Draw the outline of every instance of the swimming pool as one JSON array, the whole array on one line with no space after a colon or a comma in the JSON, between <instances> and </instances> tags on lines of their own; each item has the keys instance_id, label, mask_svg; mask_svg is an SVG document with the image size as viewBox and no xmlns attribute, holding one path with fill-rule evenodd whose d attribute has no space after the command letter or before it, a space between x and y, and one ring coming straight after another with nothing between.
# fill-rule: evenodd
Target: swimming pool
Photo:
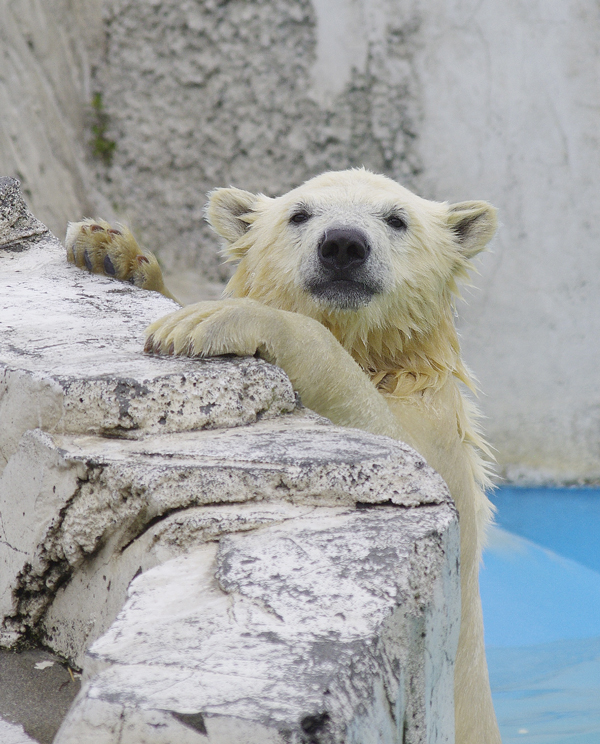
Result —
<instances>
[{"instance_id":1,"label":"swimming pool","mask_svg":"<svg viewBox=\"0 0 600 744\"><path fill-rule=\"evenodd\" d=\"M491 495L498 509L496 527L492 528L480 576L486 632L486 645L493 696L504 744L600 744L600 489L502 488Z\"/></svg>"}]
</instances>

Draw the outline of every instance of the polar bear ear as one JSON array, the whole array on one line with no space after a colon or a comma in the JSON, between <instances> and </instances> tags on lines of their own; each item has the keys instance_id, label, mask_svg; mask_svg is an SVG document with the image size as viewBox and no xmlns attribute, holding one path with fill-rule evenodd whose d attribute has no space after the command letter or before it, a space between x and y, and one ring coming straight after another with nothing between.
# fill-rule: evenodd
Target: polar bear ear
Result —
<instances>
[{"instance_id":1,"label":"polar bear ear","mask_svg":"<svg viewBox=\"0 0 600 744\"><path fill-rule=\"evenodd\" d=\"M253 207L258 200L258 196L249 192L235 188L219 188L209 194L209 200L206 211L206 216L209 223L218 234L230 243L234 243L246 233L252 221L244 218L253 211Z\"/></svg>"},{"instance_id":2,"label":"polar bear ear","mask_svg":"<svg viewBox=\"0 0 600 744\"><path fill-rule=\"evenodd\" d=\"M470 201L449 205L448 223L454 235L460 251L465 258L470 259L483 250L495 233L497 228L497 210L487 202L481 201Z\"/></svg>"}]
</instances>

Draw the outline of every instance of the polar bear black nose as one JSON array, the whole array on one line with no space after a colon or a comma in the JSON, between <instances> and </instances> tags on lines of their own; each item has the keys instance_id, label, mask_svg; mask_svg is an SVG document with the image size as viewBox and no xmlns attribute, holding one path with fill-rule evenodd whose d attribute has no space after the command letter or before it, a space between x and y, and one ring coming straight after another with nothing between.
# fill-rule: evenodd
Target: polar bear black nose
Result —
<instances>
[{"instance_id":1,"label":"polar bear black nose","mask_svg":"<svg viewBox=\"0 0 600 744\"><path fill-rule=\"evenodd\" d=\"M318 254L321 264L327 268L337 271L356 268L365 262L370 252L369 244L365 235L359 230L352 228L335 228L325 232L318 246Z\"/></svg>"}]
</instances>

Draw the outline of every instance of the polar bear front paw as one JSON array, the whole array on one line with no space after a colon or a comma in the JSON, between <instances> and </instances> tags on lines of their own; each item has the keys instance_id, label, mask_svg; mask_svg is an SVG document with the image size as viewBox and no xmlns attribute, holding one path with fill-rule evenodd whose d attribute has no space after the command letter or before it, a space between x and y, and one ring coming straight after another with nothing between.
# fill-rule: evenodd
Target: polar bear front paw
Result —
<instances>
[{"instance_id":1,"label":"polar bear front paw","mask_svg":"<svg viewBox=\"0 0 600 744\"><path fill-rule=\"evenodd\" d=\"M232 354L239 356L252 356L258 354L268 359L269 338L277 333L277 323L280 311L265 306L253 300L239 299L200 302L189 306L156 321L146 329L147 338L144 350L148 353L186 356L195 357L207 357Z\"/></svg>"},{"instance_id":2,"label":"polar bear front paw","mask_svg":"<svg viewBox=\"0 0 600 744\"><path fill-rule=\"evenodd\" d=\"M149 252L142 251L130 230L121 224L114 227L102 219L86 219L80 222L69 223L65 243L68 261L85 270L124 281L144 289L157 291L167 296L172 297L165 289L161 269L155 256Z\"/></svg>"}]
</instances>

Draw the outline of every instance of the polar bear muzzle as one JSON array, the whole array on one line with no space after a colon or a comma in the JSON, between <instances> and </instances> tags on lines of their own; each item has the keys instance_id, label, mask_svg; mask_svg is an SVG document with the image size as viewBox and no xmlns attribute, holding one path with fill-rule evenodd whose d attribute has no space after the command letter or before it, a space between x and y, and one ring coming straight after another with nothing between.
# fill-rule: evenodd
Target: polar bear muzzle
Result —
<instances>
[{"instance_id":1,"label":"polar bear muzzle","mask_svg":"<svg viewBox=\"0 0 600 744\"><path fill-rule=\"evenodd\" d=\"M375 294L382 291L382 285L372 274L369 265L371 247L367 235L356 227L340 226L326 229L316 247L318 261L313 264L311 275L306 282L306 288L314 298L338 309L356 310L368 304Z\"/></svg>"}]
</instances>

